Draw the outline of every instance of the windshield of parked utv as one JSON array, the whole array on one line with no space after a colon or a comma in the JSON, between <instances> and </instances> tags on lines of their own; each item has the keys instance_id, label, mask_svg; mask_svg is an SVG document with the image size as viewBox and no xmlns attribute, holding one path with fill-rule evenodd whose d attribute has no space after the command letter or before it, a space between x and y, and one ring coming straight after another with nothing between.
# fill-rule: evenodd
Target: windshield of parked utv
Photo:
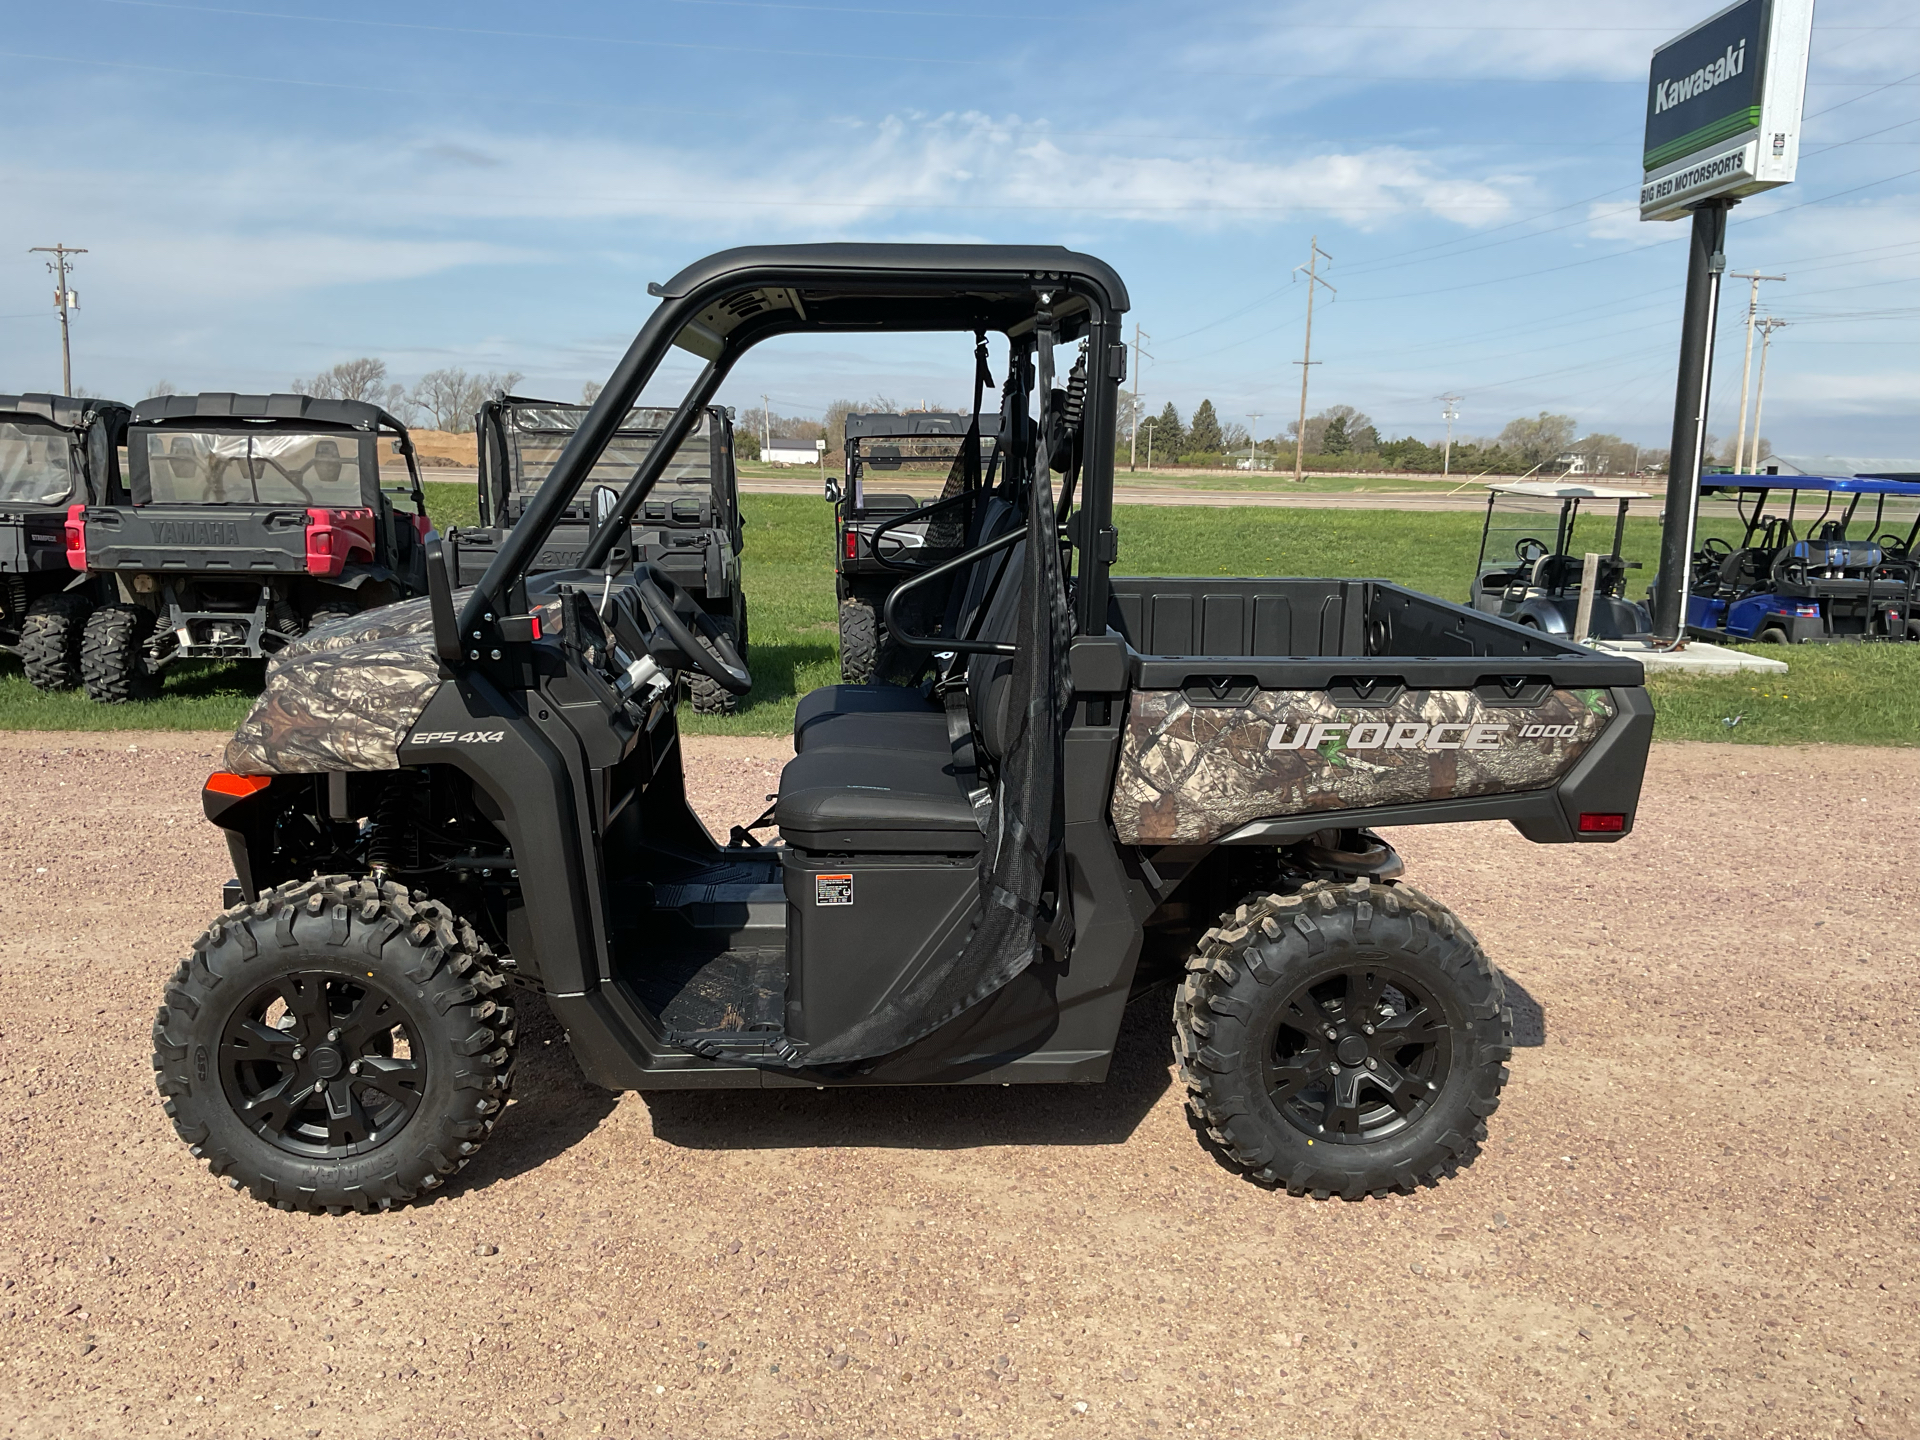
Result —
<instances>
[{"instance_id":1,"label":"windshield of parked utv","mask_svg":"<svg viewBox=\"0 0 1920 1440\"><path fill-rule=\"evenodd\" d=\"M67 499L73 489L73 465L68 434L57 427L24 421L0 421L0 501L21 504L55 504Z\"/></svg>"},{"instance_id":2,"label":"windshield of parked utv","mask_svg":"<svg viewBox=\"0 0 1920 1440\"><path fill-rule=\"evenodd\" d=\"M145 449L151 504L293 504L326 508L349 508L363 504L359 437L349 434L303 434L274 431L240 434L166 430L136 432L133 443Z\"/></svg>"},{"instance_id":3,"label":"windshield of parked utv","mask_svg":"<svg viewBox=\"0 0 1920 1440\"><path fill-rule=\"evenodd\" d=\"M515 487L523 500L531 498L552 471L565 446L588 412L585 407L543 407L512 411L508 434L513 453L511 469ZM608 443L578 494L587 495L595 484L623 488L644 461L673 412L662 407L630 410L626 424ZM711 495L712 475L711 418L703 412L651 493L662 500L677 494L700 496Z\"/></svg>"}]
</instances>

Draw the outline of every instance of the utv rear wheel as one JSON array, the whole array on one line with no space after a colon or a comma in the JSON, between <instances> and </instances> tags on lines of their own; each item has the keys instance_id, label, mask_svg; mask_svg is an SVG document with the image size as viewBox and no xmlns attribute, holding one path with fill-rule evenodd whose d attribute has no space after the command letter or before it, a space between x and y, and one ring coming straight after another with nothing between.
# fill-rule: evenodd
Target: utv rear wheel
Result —
<instances>
[{"instance_id":1,"label":"utv rear wheel","mask_svg":"<svg viewBox=\"0 0 1920 1440\"><path fill-rule=\"evenodd\" d=\"M98 703L122 703L149 695L156 689L145 656L145 643L154 623L151 613L139 607L114 602L94 609L85 621L81 655L82 678L88 695Z\"/></svg>"},{"instance_id":2,"label":"utv rear wheel","mask_svg":"<svg viewBox=\"0 0 1920 1440\"><path fill-rule=\"evenodd\" d=\"M1783 627L1771 626L1762 630L1758 637L1758 643L1784 645L1789 643L1789 637Z\"/></svg>"},{"instance_id":3,"label":"utv rear wheel","mask_svg":"<svg viewBox=\"0 0 1920 1440\"><path fill-rule=\"evenodd\" d=\"M840 603L839 616L841 679L846 684L873 684L878 678L882 603L864 591L856 590Z\"/></svg>"},{"instance_id":4,"label":"utv rear wheel","mask_svg":"<svg viewBox=\"0 0 1920 1440\"><path fill-rule=\"evenodd\" d=\"M1501 979L1468 931L1447 909L1408 886L1362 881L1312 884L1293 895L1255 895L1201 941L1175 998L1175 1051L1192 1118L1214 1145L1255 1181L1297 1194L1358 1200L1433 1183L1475 1157L1507 1076L1512 1031Z\"/></svg>"},{"instance_id":5,"label":"utv rear wheel","mask_svg":"<svg viewBox=\"0 0 1920 1440\"><path fill-rule=\"evenodd\" d=\"M43 691L68 690L80 685L82 676L81 659L83 636L92 604L86 597L69 591L41 596L29 605L23 624L19 646L25 675L34 687Z\"/></svg>"},{"instance_id":6,"label":"utv rear wheel","mask_svg":"<svg viewBox=\"0 0 1920 1440\"><path fill-rule=\"evenodd\" d=\"M703 673L695 671L687 675L687 684L693 710L696 714L729 715L736 713L744 697L737 696ZM717 620L719 628L736 650L742 661L746 660L746 649L738 627L732 618Z\"/></svg>"},{"instance_id":7,"label":"utv rear wheel","mask_svg":"<svg viewBox=\"0 0 1920 1440\"><path fill-rule=\"evenodd\" d=\"M156 1082L176 1131L229 1185L286 1210L330 1211L384 1209L436 1190L480 1149L504 1106L513 1071L513 1011L497 999L506 982L471 928L436 901L414 900L397 884L332 876L283 886L216 918L168 983L153 1029Z\"/></svg>"},{"instance_id":8,"label":"utv rear wheel","mask_svg":"<svg viewBox=\"0 0 1920 1440\"><path fill-rule=\"evenodd\" d=\"M357 616L361 612L354 605L339 601L328 601L311 608L305 620L305 631L309 633L318 628Z\"/></svg>"}]
</instances>

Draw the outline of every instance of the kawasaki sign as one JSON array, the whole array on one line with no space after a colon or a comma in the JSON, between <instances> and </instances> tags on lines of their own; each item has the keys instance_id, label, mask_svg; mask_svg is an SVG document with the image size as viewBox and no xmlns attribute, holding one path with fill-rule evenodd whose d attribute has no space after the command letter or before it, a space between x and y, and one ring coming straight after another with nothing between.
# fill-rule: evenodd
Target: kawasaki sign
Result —
<instances>
[{"instance_id":1,"label":"kawasaki sign","mask_svg":"<svg viewBox=\"0 0 1920 1440\"><path fill-rule=\"evenodd\" d=\"M1642 219L1674 219L1707 199L1748 195L1792 181L1796 169L1813 0L1741 0L1657 49L1651 67L1643 158Z\"/></svg>"}]
</instances>

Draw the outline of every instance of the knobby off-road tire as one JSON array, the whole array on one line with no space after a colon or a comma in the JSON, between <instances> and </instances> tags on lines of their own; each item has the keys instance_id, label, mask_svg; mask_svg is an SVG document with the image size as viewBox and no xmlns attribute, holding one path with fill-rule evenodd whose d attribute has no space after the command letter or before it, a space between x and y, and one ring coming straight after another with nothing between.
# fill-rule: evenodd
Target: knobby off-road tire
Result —
<instances>
[{"instance_id":1,"label":"knobby off-road tire","mask_svg":"<svg viewBox=\"0 0 1920 1440\"><path fill-rule=\"evenodd\" d=\"M45 692L71 689L82 683L81 654L86 621L94 606L89 598L69 591L41 596L30 604L23 621L19 648L26 676L34 687Z\"/></svg>"},{"instance_id":2,"label":"knobby off-road tire","mask_svg":"<svg viewBox=\"0 0 1920 1440\"><path fill-rule=\"evenodd\" d=\"M82 641L81 666L83 683L89 696L98 703L122 703L151 695L157 689L145 658L145 643L154 623L150 611L120 602L98 606L86 619Z\"/></svg>"},{"instance_id":3,"label":"knobby off-road tire","mask_svg":"<svg viewBox=\"0 0 1920 1440\"><path fill-rule=\"evenodd\" d=\"M730 715L736 713L745 697L737 696L703 673L695 671L687 675L687 687L694 713L710 715ZM734 645L743 663L747 661L746 648L742 634L733 619L725 618L718 622L721 630Z\"/></svg>"},{"instance_id":4,"label":"knobby off-road tire","mask_svg":"<svg viewBox=\"0 0 1920 1440\"><path fill-rule=\"evenodd\" d=\"M878 678L882 624L881 611L883 604L863 589L855 589L839 605L840 663L842 682L849 684L873 684Z\"/></svg>"},{"instance_id":5,"label":"knobby off-road tire","mask_svg":"<svg viewBox=\"0 0 1920 1440\"><path fill-rule=\"evenodd\" d=\"M507 982L470 926L437 901L414 898L400 885L332 875L281 887L216 918L169 981L153 1028L155 1080L178 1135L227 1183L279 1208L336 1213L389 1208L438 1189L479 1150L507 1101L514 1054L513 1011L497 999Z\"/></svg>"},{"instance_id":6,"label":"knobby off-road tire","mask_svg":"<svg viewBox=\"0 0 1920 1440\"><path fill-rule=\"evenodd\" d=\"M1433 1183L1475 1157L1506 1080L1512 1030L1502 980L1465 926L1443 906L1409 886L1361 881L1314 884L1293 895L1255 894L1201 940L1174 999L1175 1054L1193 1122L1225 1157L1259 1183L1301 1194L1358 1200Z\"/></svg>"}]
</instances>

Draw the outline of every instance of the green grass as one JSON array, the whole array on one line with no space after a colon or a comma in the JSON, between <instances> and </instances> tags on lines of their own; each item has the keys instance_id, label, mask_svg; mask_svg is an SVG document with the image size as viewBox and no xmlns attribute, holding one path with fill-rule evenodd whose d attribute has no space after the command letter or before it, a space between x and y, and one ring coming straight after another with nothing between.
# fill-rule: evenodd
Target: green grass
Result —
<instances>
[{"instance_id":1,"label":"green grass","mask_svg":"<svg viewBox=\"0 0 1920 1440\"><path fill-rule=\"evenodd\" d=\"M1920 645L1906 644L1779 646L1739 647L1789 662L1789 674L1669 675L1651 677L1648 687L1656 710L1656 738L1765 744L1820 743L1910 747L1920 742Z\"/></svg>"},{"instance_id":2,"label":"green grass","mask_svg":"<svg viewBox=\"0 0 1920 1440\"><path fill-rule=\"evenodd\" d=\"M1283 574L1387 578L1454 601L1464 597L1479 540L1479 514L1122 505L1116 509L1122 574ZM1651 681L1661 739L1912 745L1920 738L1920 646L1803 646L1765 652L1791 664L1789 676L1663 677ZM797 696L837 679L837 623L833 581L831 508L812 495L742 496L754 690L739 714L723 718L680 714L689 734L789 734ZM235 665L183 665L168 672L160 698L127 706L96 706L80 694L42 695L27 685L15 660L0 661L0 729L232 729L250 705L258 677ZM441 483L427 485L429 506L439 526L476 523L471 486ZM1651 520L1630 521L1623 549L1652 575L1661 528ZM1727 522L1703 519L1701 534L1727 533Z\"/></svg>"}]
</instances>

